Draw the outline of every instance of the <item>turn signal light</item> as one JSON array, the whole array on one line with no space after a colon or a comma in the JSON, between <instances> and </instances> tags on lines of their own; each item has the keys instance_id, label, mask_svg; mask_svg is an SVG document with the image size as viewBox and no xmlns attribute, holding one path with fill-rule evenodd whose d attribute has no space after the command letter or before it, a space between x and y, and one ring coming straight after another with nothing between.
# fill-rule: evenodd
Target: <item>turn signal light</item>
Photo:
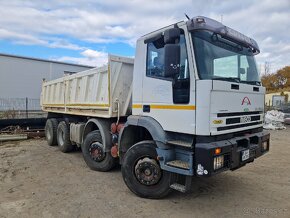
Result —
<instances>
[{"instance_id":1,"label":"turn signal light","mask_svg":"<svg viewBox=\"0 0 290 218\"><path fill-rule=\"evenodd\" d=\"M221 148L216 148L215 151L215 155L219 155L221 152Z\"/></svg>"}]
</instances>

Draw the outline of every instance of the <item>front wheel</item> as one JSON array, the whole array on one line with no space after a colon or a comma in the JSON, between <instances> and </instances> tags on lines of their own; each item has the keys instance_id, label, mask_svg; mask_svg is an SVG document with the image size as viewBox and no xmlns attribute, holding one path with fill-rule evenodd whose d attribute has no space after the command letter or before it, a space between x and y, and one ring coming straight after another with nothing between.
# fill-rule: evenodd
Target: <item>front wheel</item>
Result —
<instances>
[{"instance_id":1,"label":"front wheel","mask_svg":"<svg viewBox=\"0 0 290 218\"><path fill-rule=\"evenodd\" d=\"M126 152L122 165L122 173L123 179L125 183L132 192L141 197L146 198L151 198L156 199L165 197L170 191L170 173L161 169L159 164L157 160L157 154L155 148L155 144L151 141L143 141L138 143L133 146Z\"/></svg>"},{"instance_id":2,"label":"front wheel","mask_svg":"<svg viewBox=\"0 0 290 218\"><path fill-rule=\"evenodd\" d=\"M86 163L90 168L91 169L97 171L108 171L112 169L115 166L116 162L115 158L112 157L110 152L105 152L102 137L99 131L97 130L96 130L91 132L86 136L82 146L82 149L83 157Z\"/></svg>"}]
</instances>

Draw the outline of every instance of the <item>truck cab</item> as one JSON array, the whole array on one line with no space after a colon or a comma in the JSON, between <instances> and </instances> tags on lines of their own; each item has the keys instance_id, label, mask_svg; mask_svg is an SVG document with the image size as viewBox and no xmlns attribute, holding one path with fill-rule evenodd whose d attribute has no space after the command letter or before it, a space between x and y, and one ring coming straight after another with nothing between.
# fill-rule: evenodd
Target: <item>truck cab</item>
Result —
<instances>
[{"instance_id":1,"label":"truck cab","mask_svg":"<svg viewBox=\"0 0 290 218\"><path fill-rule=\"evenodd\" d=\"M263 131L264 103L265 88L261 84L255 58L260 51L256 41L214 20L199 16L184 22L180 22L143 36L137 42L133 78L132 114L128 118L119 140L121 162L129 155L137 142L141 141L142 136L136 137L140 133L152 140L156 150L156 156L142 161L137 161L134 166L136 179L143 185L150 187L154 176L150 177L153 172L165 171L178 175L183 175L185 179L170 181L169 186L174 189L185 192L189 188L192 176L210 176L226 170L234 170L252 161L269 150L269 134ZM136 184L124 179L129 188L143 196L156 196L151 193L140 193L136 188ZM123 165L133 164L125 160ZM138 144L139 148L142 149L142 145ZM125 170L123 176L127 176ZM155 175L158 179L161 175Z\"/></svg>"}]
</instances>

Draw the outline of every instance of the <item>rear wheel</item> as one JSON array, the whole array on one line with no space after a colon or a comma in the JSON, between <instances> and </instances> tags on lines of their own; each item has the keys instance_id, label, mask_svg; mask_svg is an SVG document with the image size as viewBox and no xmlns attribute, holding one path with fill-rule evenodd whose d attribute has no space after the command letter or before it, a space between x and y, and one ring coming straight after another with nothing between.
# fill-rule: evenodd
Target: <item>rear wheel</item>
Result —
<instances>
[{"instance_id":1,"label":"rear wheel","mask_svg":"<svg viewBox=\"0 0 290 218\"><path fill-rule=\"evenodd\" d=\"M96 171L108 171L112 169L115 165L116 161L116 159L111 156L111 152L105 152L105 147L103 144L102 136L98 130L96 130L91 132L86 136L82 146L82 151L84 159L89 168Z\"/></svg>"},{"instance_id":2,"label":"rear wheel","mask_svg":"<svg viewBox=\"0 0 290 218\"><path fill-rule=\"evenodd\" d=\"M156 199L165 197L171 190L170 187L170 173L161 169L159 164L157 160L157 155L154 142L150 141L143 141L138 143L133 146L126 152L122 165L122 173L123 179L126 184L131 191L137 195L141 197L148 198L154 198Z\"/></svg>"},{"instance_id":3,"label":"rear wheel","mask_svg":"<svg viewBox=\"0 0 290 218\"><path fill-rule=\"evenodd\" d=\"M70 140L70 136L69 127L65 121L63 121L59 123L57 130L57 142L60 150L65 153L72 151L74 147L71 142Z\"/></svg>"},{"instance_id":4,"label":"rear wheel","mask_svg":"<svg viewBox=\"0 0 290 218\"><path fill-rule=\"evenodd\" d=\"M57 119L53 118L46 120L45 131L45 135L47 142L49 146L53 146L57 145L57 131L58 123Z\"/></svg>"}]
</instances>

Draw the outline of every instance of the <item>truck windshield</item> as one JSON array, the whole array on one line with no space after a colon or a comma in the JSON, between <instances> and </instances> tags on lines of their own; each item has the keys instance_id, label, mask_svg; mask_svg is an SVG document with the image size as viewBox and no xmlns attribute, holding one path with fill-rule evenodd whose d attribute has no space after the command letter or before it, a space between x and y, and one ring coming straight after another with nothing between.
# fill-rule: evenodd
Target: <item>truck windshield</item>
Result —
<instances>
[{"instance_id":1,"label":"truck windshield","mask_svg":"<svg viewBox=\"0 0 290 218\"><path fill-rule=\"evenodd\" d=\"M221 80L245 83L256 85L261 85L259 76L254 56L252 50L241 45L233 42L229 40L223 38L218 34L207 31L197 31L192 33L192 36L194 45L195 55L199 77L200 79Z\"/></svg>"}]
</instances>

